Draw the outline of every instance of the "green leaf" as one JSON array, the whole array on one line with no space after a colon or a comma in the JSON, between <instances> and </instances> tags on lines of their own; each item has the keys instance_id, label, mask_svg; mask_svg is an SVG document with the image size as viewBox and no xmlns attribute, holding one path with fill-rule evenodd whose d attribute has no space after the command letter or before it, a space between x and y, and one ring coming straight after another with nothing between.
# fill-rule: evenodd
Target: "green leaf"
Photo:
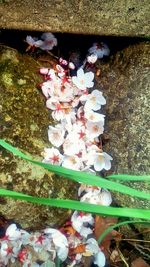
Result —
<instances>
[{"instance_id":1,"label":"green leaf","mask_svg":"<svg viewBox=\"0 0 150 267\"><path fill-rule=\"evenodd\" d=\"M62 208L68 209L81 211L95 214L107 216L126 217L145 219L149 220L150 216L150 210L142 209L121 208L109 207L91 204L78 201L74 200L62 199L57 199L45 198L33 197L29 195L24 194L13 191L2 189L0 189L0 195L6 197L10 197L14 199L22 200L27 201L33 203Z\"/></svg>"},{"instance_id":2,"label":"green leaf","mask_svg":"<svg viewBox=\"0 0 150 267\"><path fill-rule=\"evenodd\" d=\"M142 181L140 182L145 181L150 182L150 175L143 175L141 176L135 175L119 174L114 174L107 176L107 179L112 179L124 181Z\"/></svg>"},{"instance_id":3,"label":"green leaf","mask_svg":"<svg viewBox=\"0 0 150 267\"><path fill-rule=\"evenodd\" d=\"M57 255L55 261L56 267L61 267L61 261Z\"/></svg>"},{"instance_id":4,"label":"green leaf","mask_svg":"<svg viewBox=\"0 0 150 267\"><path fill-rule=\"evenodd\" d=\"M121 222L109 227L105 230L104 231L99 237L98 239L98 243L99 245L108 233L109 233L114 229L127 224L137 224L135 223L142 224L150 224L150 222L146 221L141 221L137 220L139 221L131 220L127 220L129 221L125 221Z\"/></svg>"},{"instance_id":5,"label":"green leaf","mask_svg":"<svg viewBox=\"0 0 150 267\"><path fill-rule=\"evenodd\" d=\"M88 173L78 171L74 171L69 169L54 165L48 164L34 160L33 160L31 156L28 156L23 153L16 148L4 141L5 140L0 139L0 145L15 155L20 157L32 163L45 168L46 169L57 174L58 175L62 176L65 178L81 183L100 187L106 188L113 191L117 191L121 193L131 195L129 196L137 197L145 199L150 200L150 194L148 194L143 191L143 192L129 187L116 182L113 182L106 179L100 178L102 177L92 175Z\"/></svg>"}]
</instances>

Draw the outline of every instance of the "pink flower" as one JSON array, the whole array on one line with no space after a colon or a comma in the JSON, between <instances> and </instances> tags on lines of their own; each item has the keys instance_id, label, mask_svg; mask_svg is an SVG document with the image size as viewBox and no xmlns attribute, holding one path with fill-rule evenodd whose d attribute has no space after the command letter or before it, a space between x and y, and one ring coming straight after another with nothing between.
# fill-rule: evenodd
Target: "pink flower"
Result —
<instances>
[{"instance_id":1,"label":"pink flower","mask_svg":"<svg viewBox=\"0 0 150 267\"><path fill-rule=\"evenodd\" d=\"M44 68L40 68L40 74L45 75L47 75L49 70L50 69L46 68L42 67Z\"/></svg>"},{"instance_id":2,"label":"pink flower","mask_svg":"<svg viewBox=\"0 0 150 267\"><path fill-rule=\"evenodd\" d=\"M57 73L58 71L58 76L61 78L65 76L65 71L63 67L58 64L56 66Z\"/></svg>"},{"instance_id":3,"label":"pink flower","mask_svg":"<svg viewBox=\"0 0 150 267\"><path fill-rule=\"evenodd\" d=\"M59 61L60 64L65 66L69 65L68 64L67 60L63 59L64 58L60 58Z\"/></svg>"},{"instance_id":4,"label":"pink flower","mask_svg":"<svg viewBox=\"0 0 150 267\"><path fill-rule=\"evenodd\" d=\"M88 56L87 57L87 61L89 64L93 64L97 61L98 57L96 54L92 54Z\"/></svg>"},{"instance_id":5,"label":"pink flower","mask_svg":"<svg viewBox=\"0 0 150 267\"><path fill-rule=\"evenodd\" d=\"M27 248L26 250L25 248L21 250L20 251L18 255L19 260L22 264L23 263L27 260L28 256Z\"/></svg>"}]
</instances>

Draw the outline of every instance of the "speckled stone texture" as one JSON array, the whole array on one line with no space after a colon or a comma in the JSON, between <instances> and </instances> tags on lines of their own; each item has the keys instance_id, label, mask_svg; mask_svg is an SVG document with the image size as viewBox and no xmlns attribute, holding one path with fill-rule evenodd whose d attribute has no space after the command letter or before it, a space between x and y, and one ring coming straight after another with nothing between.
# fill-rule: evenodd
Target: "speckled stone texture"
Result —
<instances>
[{"instance_id":1,"label":"speckled stone texture","mask_svg":"<svg viewBox=\"0 0 150 267\"><path fill-rule=\"evenodd\" d=\"M49 0L0 0L0 27L10 29L19 29L34 30L58 32L77 33L90 34L124 36L150 36L150 0L145 0L141 1L135 0L121 0L123 1L115 0L97 0L93 1L87 0L55 0L57 1Z\"/></svg>"},{"instance_id":2,"label":"speckled stone texture","mask_svg":"<svg viewBox=\"0 0 150 267\"><path fill-rule=\"evenodd\" d=\"M46 147L50 147L47 136L47 128L52 122L50 115L45 106L45 100L41 92L37 89L37 85L41 82L41 78L38 73L40 65L38 62L28 55L21 55L16 50L2 46L0 46L0 138L3 138L15 146L32 155L37 159L42 160L41 154L45 146ZM0 187L2 188L9 189L35 196L58 198L74 198L76 194L76 184L62 178L58 177L42 168L31 164L12 155L0 147ZM0 197L0 212L9 219L13 219L17 222L21 224L24 228L28 227L34 229L38 229L43 228L47 225L59 224L67 218L69 211L47 207Z\"/></svg>"},{"instance_id":3,"label":"speckled stone texture","mask_svg":"<svg viewBox=\"0 0 150 267\"><path fill-rule=\"evenodd\" d=\"M149 130L150 122L150 74L150 43L142 42L142 43L131 45L111 56L109 62L105 64L100 64L101 74L98 80L98 84L106 97L107 101L106 110L106 125L105 130L108 140L104 149L113 156L113 165L112 170L116 173L141 174L150 174L150 128ZM150 201L146 201L120 194L115 194L117 202L123 206L145 208L150 208ZM128 185L142 191L150 193L150 186L147 182L130 183Z\"/></svg>"}]
</instances>

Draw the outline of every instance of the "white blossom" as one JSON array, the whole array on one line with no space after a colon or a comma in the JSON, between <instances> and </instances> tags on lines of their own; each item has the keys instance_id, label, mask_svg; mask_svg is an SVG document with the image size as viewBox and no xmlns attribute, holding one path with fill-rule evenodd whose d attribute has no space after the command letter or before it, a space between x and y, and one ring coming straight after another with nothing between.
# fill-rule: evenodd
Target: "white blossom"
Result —
<instances>
[{"instance_id":1,"label":"white blossom","mask_svg":"<svg viewBox=\"0 0 150 267\"><path fill-rule=\"evenodd\" d=\"M101 150L95 145L90 145L87 149L87 153L84 154L83 162L84 161L86 165L86 166L90 167L90 166L94 165L95 158L98 152L99 153Z\"/></svg>"},{"instance_id":2,"label":"white blossom","mask_svg":"<svg viewBox=\"0 0 150 267\"><path fill-rule=\"evenodd\" d=\"M104 267L106 263L106 259L104 254L99 248L99 252L94 256L94 264L95 264L99 267Z\"/></svg>"},{"instance_id":3,"label":"white blossom","mask_svg":"<svg viewBox=\"0 0 150 267\"><path fill-rule=\"evenodd\" d=\"M75 66L73 62L69 62L69 63L68 67L73 70L75 69Z\"/></svg>"},{"instance_id":4,"label":"white blossom","mask_svg":"<svg viewBox=\"0 0 150 267\"><path fill-rule=\"evenodd\" d=\"M111 204L112 200L110 192L106 190L94 189L92 190L90 190L83 195L80 199L81 202L86 202L91 204L95 204L99 205L108 206Z\"/></svg>"},{"instance_id":5,"label":"white blossom","mask_svg":"<svg viewBox=\"0 0 150 267\"><path fill-rule=\"evenodd\" d=\"M85 214L75 211L72 216L71 219L72 225L75 230L79 233L80 233L80 235L86 238L87 236L93 232L90 227L86 227L85 224L88 224L92 226L94 224L94 220L91 214Z\"/></svg>"},{"instance_id":6,"label":"white blossom","mask_svg":"<svg viewBox=\"0 0 150 267\"><path fill-rule=\"evenodd\" d=\"M93 81L94 77L94 73L92 72L88 72L84 73L84 71L81 67L77 72L77 76L73 76L72 79L73 82L79 89L84 90L87 88L89 88L93 87L94 83Z\"/></svg>"},{"instance_id":7,"label":"white blossom","mask_svg":"<svg viewBox=\"0 0 150 267\"><path fill-rule=\"evenodd\" d=\"M37 40L39 39L34 37L28 36L26 38L26 42L30 45L28 46L35 47L41 47L43 45L43 41L41 40Z\"/></svg>"},{"instance_id":8,"label":"white blossom","mask_svg":"<svg viewBox=\"0 0 150 267\"><path fill-rule=\"evenodd\" d=\"M66 61L62 58L59 59L59 63L53 68L41 68L40 73L44 76L44 81L41 85L41 89L46 99L46 107L50 109L52 118L60 123L54 126L50 125L48 129L48 139L54 147L44 149L43 156L43 162L62 166L66 168L83 171L94 175L101 170L110 170L112 157L102 151L102 146L99 140L99 136L104 132L104 115L99 113L101 106L107 103L101 91L97 89L90 90L94 85L94 73L83 69L95 63L97 59L109 54L109 48L103 43L96 43L89 49L89 53L82 65L77 71L76 75L72 77L68 73L77 68L73 62ZM6 231L4 240L0 241L0 256L3 262L7 265L9 261L14 262L17 256L23 267L31 266L32 267L39 267L39 264L34 261L29 251L23 251L25 246L29 246L37 253L46 252L48 257L50 252L54 261L57 254L61 261L65 261L68 256L69 248L75 248L81 244L85 244L85 252L76 254L72 262L68 267L73 267L81 261L82 256L94 256L94 263L100 267L104 267L106 259L103 253L100 249L97 242L94 238L87 239L89 235L93 233L94 225L94 218L91 214L75 211L71 217L71 224L74 229L79 235L75 235L68 232L66 236L58 230L51 228L47 228L41 232L29 233L23 230L17 228L15 224L10 225ZM85 202L93 204L108 206L111 204L112 200L110 192L99 187L89 186L81 184L78 193L81 202ZM53 34L48 32L41 35L41 40L27 36L26 41L29 45L29 48L39 47L43 50L50 50L57 45L57 40Z\"/></svg>"},{"instance_id":9,"label":"white blossom","mask_svg":"<svg viewBox=\"0 0 150 267\"><path fill-rule=\"evenodd\" d=\"M111 167L111 163L112 157L106 153L104 152L99 152L101 153L97 153L95 154L94 163L94 168L96 171L100 171L104 169L107 170L109 170Z\"/></svg>"},{"instance_id":10,"label":"white blossom","mask_svg":"<svg viewBox=\"0 0 150 267\"><path fill-rule=\"evenodd\" d=\"M66 237L58 230L52 228L48 228L44 230L44 233L50 236L51 236L52 239L57 251L58 257L63 261L65 261L68 255L68 242Z\"/></svg>"},{"instance_id":11,"label":"white blossom","mask_svg":"<svg viewBox=\"0 0 150 267\"><path fill-rule=\"evenodd\" d=\"M52 50L54 46L57 46L57 40L53 34L49 32L45 33L44 32L41 36L42 41L43 39L43 44L39 47L43 50Z\"/></svg>"},{"instance_id":12,"label":"white blossom","mask_svg":"<svg viewBox=\"0 0 150 267\"><path fill-rule=\"evenodd\" d=\"M87 61L89 64L93 64L97 61L98 57L96 54L92 54L88 56L87 57Z\"/></svg>"},{"instance_id":13,"label":"white blossom","mask_svg":"<svg viewBox=\"0 0 150 267\"><path fill-rule=\"evenodd\" d=\"M49 70L50 69L46 68L42 67L41 69L40 67L40 74L45 75L47 75Z\"/></svg>"},{"instance_id":14,"label":"white blossom","mask_svg":"<svg viewBox=\"0 0 150 267\"><path fill-rule=\"evenodd\" d=\"M49 98L46 102L46 107L52 110L52 115L53 119L59 121L64 120L67 114L71 113L72 109L67 103L61 103L57 100L58 99L54 97L52 98L53 97Z\"/></svg>"},{"instance_id":15,"label":"white blossom","mask_svg":"<svg viewBox=\"0 0 150 267\"><path fill-rule=\"evenodd\" d=\"M91 253L91 255L97 254L99 251L99 246L97 242L94 238L89 238L86 242L86 251L92 252Z\"/></svg>"},{"instance_id":16,"label":"white blossom","mask_svg":"<svg viewBox=\"0 0 150 267\"><path fill-rule=\"evenodd\" d=\"M64 156L62 164L63 167L75 170L80 170L83 166L82 160L78 157L74 155L72 156Z\"/></svg>"},{"instance_id":17,"label":"white blossom","mask_svg":"<svg viewBox=\"0 0 150 267\"><path fill-rule=\"evenodd\" d=\"M106 103L106 101L102 94L103 93L98 90L93 90L91 94L87 95L87 99L84 107L85 110L91 110L91 109L95 111L99 110L101 107L101 105L105 105Z\"/></svg>"},{"instance_id":18,"label":"white blossom","mask_svg":"<svg viewBox=\"0 0 150 267\"><path fill-rule=\"evenodd\" d=\"M90 122L92 121L87 121L86 126L86 133L88 137L89 140L93 139L97 137L102 134L103 134L104 130L104 121L100 121L96 123Z\"/></svg>"},{"instance_id":19,"label":"white blossom","mask_svg":"<svg viewBox=\"0 0 150 267\"><path fill-rule=\"evenodd\" d=\"M108 56L110 53L110 51L107 45L102 42L100 43L94 43L93 46L87 51L91 54L95 54L98 58L103 58L103 56Z\"/></svg>"},{"instance_id":20,"label":"white blossom","mask_svg":"<svg viewBox=\"0 0 150 267\"><path fill-rule=\"evenodd\" d=\"M81 151L85 150L85 142L83 141L84 133L84 131L82 136L82 130L77 133L73 131L69 132L69 133L66 138L63 144L63 146L64 154L70 156L76 155L80 153Z\"/></svg>"},{"instance_id":21,"label":"white blossom","mask_svg":"<svg viewBox=\"0 0 150 267\"><path fill-rule=\"evenodd\" d=\"M104 124L104 119L105 115L101 114L98 113L91 110L87 110L86 108L85 113L85 117L88 121L92 122L96 123L94 122L98 122L102 121Z\"/></svg>"},{"instance_id":22,"label":"white blossom","mask_svg":"<svg viewBox=\"0 0 150 267\"><path fill-rule=\"evenodd\" d=\"M21 237L21 233L19 229L17 228L16 224L12 224L10 225L9 225L7 229L5 234L6 238L13 241L13 240L17 240Z\"/></svg>"},{"instance_id":23,"label":"white blossom","mask_svg":"<svg viewBox=\"0 0 150 267\"><path fill-rule=\"evenodd\" d=\"M56 165L60 165L62 163L63 157L61 153L60 153L58 149L52 148L45 148L43 154L44 158L44 162Z\"/></svg>"},{"instance_id":24,"label":"white blossom","mask_svg":"<svg viewBox=\"0 0 150 267\"><path fill-rule=\"evenodd\" d=\"M57 147L59 147L63 144L64 140L64 137L65 133L64 129L61 124L57 124L55 127L51 126L49 126L48 133L48 138L49 140L52 144L53 145Z\"/></svg>"}]
</instances>

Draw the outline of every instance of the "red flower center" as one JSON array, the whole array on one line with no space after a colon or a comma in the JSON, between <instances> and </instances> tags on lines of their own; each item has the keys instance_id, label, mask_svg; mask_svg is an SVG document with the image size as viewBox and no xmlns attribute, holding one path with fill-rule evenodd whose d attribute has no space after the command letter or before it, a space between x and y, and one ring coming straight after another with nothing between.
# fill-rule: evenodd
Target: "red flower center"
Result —
<instances>
[{"instance_id":1,"label":"red flower center","mask_svg":"<svg viewBox=\"0 0 150 267\"><path fill-rule=\"evenodd\" d=\"M52 164L59 162L59 156L58 155L54 155L53 153L53 157L50 157L50 160L54 163Z\"/></svg>"}]
</instances>

